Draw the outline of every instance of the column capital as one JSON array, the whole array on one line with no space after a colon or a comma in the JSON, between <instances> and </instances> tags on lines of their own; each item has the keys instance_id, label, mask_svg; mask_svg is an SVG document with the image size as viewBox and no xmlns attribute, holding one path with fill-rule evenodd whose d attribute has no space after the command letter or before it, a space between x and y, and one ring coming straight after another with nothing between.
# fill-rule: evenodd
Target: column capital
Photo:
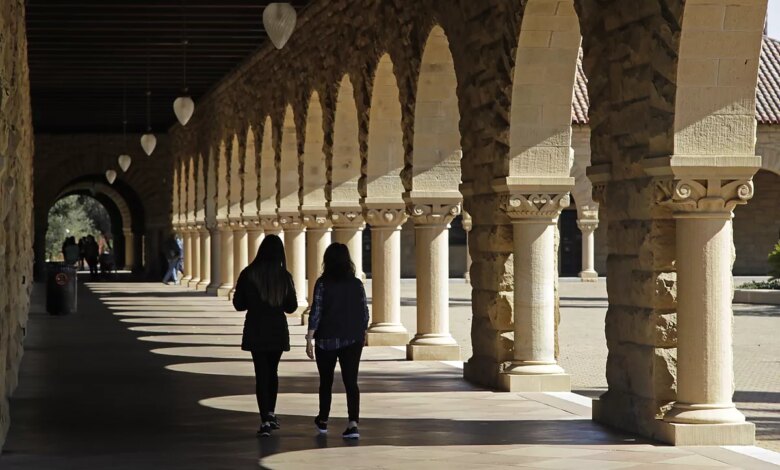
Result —
<instances>
[{"instance_id":1,"label":"column capital","mask_svg":"<svg viewBox=\"0 0 780 470\"><path fill-rule=\"evenodd\" d=\"M300 213L279 213L279 223L284 230L302 230L306 227L304 227L303 219Z\"/></svg>"},{"instance_id":2,"label":"column capital","mask_svg":"<svg viewBox=\"0 0 780 470\"><path fill-rule=\"evenodd\" d=\"M271 215L263 216L261 215L258 220L264 231L272 233L281 231L281 225L279 219L277 215Z\"/></svg>"},{"instance_id":3,"label":"column capital","mask_svg":"<svg viewBox=\"0 0 780 470\"><path fill-rule=\"evenodd\" d=\"M384 228L398 228L406 222L408 216L404 207L396 207L392 208L366 208L364 211L364 216L368 224L369 224L373 227Z\"/></svg>"},{"instance_id":4,"label":"column capital","mask_svg":"<svg viewBox=\"0 0 780 470\"><path fill-rule=\"evenodd\" d=\"M231 225L229 220L218 220L216 223L216 228L221 231L224 231L231 230Z\"/></svg>"},{"instance_id":5,"label":"column capital","mask_svg":"<svg viewBox=\"0 0 780 470\"><path fill-rule=\"evenodd\" d=\"M304 212L302 215L302 221L305 226L308 230L328 230L332 228L332 223L328 216L327 212L323 211L316 212Z\"/></svg>"},{"instance_id":6,"label":"column capital","mask_svg":"<svg viewBox=\"0 0 780 470\"><path fill-rule=\"evenodd\" d=\"M248 217L244 218L241 218L247 230L251 231L262 230L261 221L256 217Z\"/></svg>"},{"instance_id":7,"label":"column capital","mask_svg":"<svg viewBox=\"0 0 780 470\"><path fill-rule=\"evenodd\" d=\"M501 195L501 207L513 223L517 223L529 220L550 221L555 223L562 210L569 206L570 200L569 192L547 193L519 193L512 192Z\"/></svg>"},{"instance_id":8,"label":"column capital","mask_svg":"<svg viewBox=\"0 0 780 470\"><path fill-rule=\"evenodd\" d=\"M667 178L659 179L656 184L657 191L656 199L659 204L671 207L674 211L676 217L732 217L734 208L738 205L745 204L753 197L754 189L752 177L747 178L743 177L731 179L720 177L705 177L701 178L691 177L679 179Z\"/></svg>"},{"instance_id":9,"label":"column capital","mask_svg":"<svg viewBox=\"0 0 780 470\"><path fill-rule=\"evenodd\" d=\"M330 218L333 224L334 228L348 228L363 229L365 225L362 213L362 209L358 207L359 208L339 208L341 209L331 208L330 213Z\"/></svg>"},{"instance_id":10,"label":"column capital","mask_svg":"<svg viewBox=\"0 0 780 470\"><path fill-rule=\"evenodd\" d=\"M235 230L244 229L246 226L243 220L239 217L231 217L228 222L231 228L231 229Z\"/></svg>"},{"instance_id":11,"label":"column capital","mask_svg":"<svg viewBox=\"0 0 780 470\"><path fill-rule=\"evenodd\" d=\"M419 201L409 200L407 203L407 212L415 225L448 225L461 211L461 206L460 202L450 201Z\"/></svg>"},{"instance_id":12,"label":"column capital","mask_svg":"<svg viewBox=\"0 0 780 470\"><path fill-rule=\"evenodd\" d=\"M584 234L588 235L594 232L597 228L599 223L599 219L581 219L583 218L577 220L577 226Z\"/></svg>"}]
</instances>

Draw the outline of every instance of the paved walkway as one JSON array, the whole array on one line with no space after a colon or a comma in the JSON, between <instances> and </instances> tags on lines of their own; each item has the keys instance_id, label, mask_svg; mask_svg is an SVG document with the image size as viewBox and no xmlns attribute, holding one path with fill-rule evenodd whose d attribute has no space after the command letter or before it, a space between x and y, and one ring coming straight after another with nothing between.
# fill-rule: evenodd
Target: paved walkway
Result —
<instances>
[{"instance_id":1,"label":"paved walkway","mask_svg":"<svg viewBox=\"0 0 780 470\"><path fill-rule=\"evenodd\" d=\"M148 284L106 283L82 288L78 314L56 318L44 314L38 295L31 315L19 388L12 402L12 429L0 462L2 469L112 468L116 469L365 468L600 468L681 468L776 468L764 460L778 457L757 448L728 449L719 447L679 448L659 445L602 428L589 420L589 408L572 394L526 394L496 393L471 386L462 380L460 368L436 362L407 362L398 348L368 348L360 371L363 396L362 439L356 443L345 443L338 434L345 423L343 390L334 398L333 434L326 438L316 438L311 420L316 411L316 368L303 354L303 327L292 327L294 349L283 357L279 408L283 429L267 440L254 438L257 421L249 356L239 350L242 315L232 311L226 301L176 287Z\"/></svg>"}]
</instances>

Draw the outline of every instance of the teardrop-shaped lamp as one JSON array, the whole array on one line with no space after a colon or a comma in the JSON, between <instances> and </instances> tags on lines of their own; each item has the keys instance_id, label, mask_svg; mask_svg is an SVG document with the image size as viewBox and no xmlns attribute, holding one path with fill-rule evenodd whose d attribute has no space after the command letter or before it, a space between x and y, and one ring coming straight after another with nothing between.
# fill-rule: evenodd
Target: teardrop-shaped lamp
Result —
<instances>
[{"instance_id":1,"label":"teardrop-shaped lamp","mask_svg":"<svg viewBox=\"0 0 780 470\"><path fill-rule=\"evenodd\" d=\"M263 10L263 23L266 31L271 41L277 49L282 49L293 33L297 19L297 14L295 8L288 3L271 3Z\"/></svg>"},{"instance_id":2,"label":"teardrop-shaped lamp","mask_svg":"<svg viewBox=\"0 0 780 470\"><path fill-rule=\"evenodd\" d=\"M185 126L193 115L195 107L194 101L188 96L180 96L174 101L173 108L176 116L181 125Z\"/></svg>"},{"instance_id":3,"label":"teardrop-shaped lamp","mask_svg":"<svg viewBox=\"0 0 780 470\"><path fill-rule=\"evenodd\" d=\"M117 176L116 170L110 169L105 172L105 174L106 178L109 183L109 184L113 184Z\"/></svg>"},{"instance_id":4,"label":"teardrop-shaped lamp","mask_svg":"<svg viewBox=\"0 0 780 470\"><path fill-rule=\"evenodd\" d=\"M123 154L118 157L118 163L123 172L127 172L132 162L132 160L130 156L126 154Z\"/></svg>"},{"instance_id":5,"label":"teardrop-shaped lamp","mask_svg":"<svg viewBox=\"0 0 780 470\"><path fill-rule=\"evenodd\" d=\"M145 153L149 156L153 153L157 143L156 136L150 132L143 135L140 140L143 149Z\"/></svg>"}]
</instances>

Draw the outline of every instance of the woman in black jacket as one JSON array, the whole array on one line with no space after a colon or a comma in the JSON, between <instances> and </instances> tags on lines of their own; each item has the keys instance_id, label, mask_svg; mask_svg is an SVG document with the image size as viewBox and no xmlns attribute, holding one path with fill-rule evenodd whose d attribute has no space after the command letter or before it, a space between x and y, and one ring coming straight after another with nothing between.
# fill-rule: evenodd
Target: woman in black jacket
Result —
<instances>
[{"instance_id":1,"label":"woman in black jacket","mask_svg":"<svg viewBox=\"0 0 780 470\"><path fill-rule=\"evenodd\" d=\"M269 235L264 238L253 262L240 273L233 299L233 305L237 311L248 310L245 320L241 348L251 352L256 376L256 394L261 417L261 424L257 434L269 437L272 429L279 429L279 422L274 413L278 391L278 367L283 351L290 351L289 331L285 312L293 313L298 307L293 279L287 270L284 249L281 239L275 235Z\"/></svg>"},{"instance_id":2,"label":"woman in black jacket","mask_svg":"<svg viewBox=\"0 0 780 470\"><path fill-rule=\"evenodd\" d=\"M360 393L357 381L360 361L369 319L366 295L362 282L355 277L355 267L352 261L347 247L339 243L334 243L328 247L324 255L323 274L316 282L309 320L309 329L306 339L306 353L310 359L314 359L316 350L316 360L320 377L319 400L319 414L314 420L319 433L327 433L327 423L331 405L332 387L336 362L339 361L347 397L349 423L342 436L348 439L359 439L358 425L359 419Z\"/></svg>"}]
</instances>

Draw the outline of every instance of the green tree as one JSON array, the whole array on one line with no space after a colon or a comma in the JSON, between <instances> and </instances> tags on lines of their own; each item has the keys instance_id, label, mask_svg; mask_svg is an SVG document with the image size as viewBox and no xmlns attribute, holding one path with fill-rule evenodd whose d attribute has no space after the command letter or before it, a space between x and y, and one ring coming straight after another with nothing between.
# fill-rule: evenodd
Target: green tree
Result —
<instances>
[{"instance_id":1,"label":"green tree","mask_svg":"<svg viewBox=\"0 0 780 470\"><path fill-rule=\"evenodd\" d=\"M84 195L78 195L78 202L84 210L87 216L92 222L93 226L100 232L105 233L111 233L112 230L110 217L105 207L96 199L90 196Z\"/></svg>"},{"instance_id":2,"label":"green tree","mask_svg":"<svg viewBox=\"0 0 780 470\"><path fill-rule=\"evenodd\" d=\"M769 273L773 280L780 279L780 241L778 241L773 250L768 256L768 260L770 267Z\"/></svg>"},{"instance_id":3,"label":"green tree","mask_svg":"<svg viewBox=\"0 0 780 470\"><path fill-rule=\"evenodd\" d=\"M62 259L61 248L63 243L66 238L72 236L77 240L84 236L97 233L97 228L87 213L83 206L79 202L79 196L74 195L63 198L57 201L49 211L48 220L48 229L46 235L46 255L47 259Z\"/></svg>"}]
</instances>

